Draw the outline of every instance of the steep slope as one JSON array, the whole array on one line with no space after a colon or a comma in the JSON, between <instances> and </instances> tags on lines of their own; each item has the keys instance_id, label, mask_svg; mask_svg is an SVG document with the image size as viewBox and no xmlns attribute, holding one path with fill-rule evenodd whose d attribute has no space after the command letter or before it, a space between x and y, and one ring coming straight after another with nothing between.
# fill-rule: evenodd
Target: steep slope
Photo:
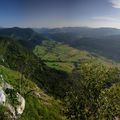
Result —
<instances>
[{"instance_id":1,"label":"steep slope","mask_svg":"<svg viewBox=\"0 0 120 120\"><path fill-rule=\"evenodd\" d=\"M41 34L39 34L33 31L32 29L28 28L22 28L15 27L11 28L6 28L0 29L0 36L5 37L9 37L17 40L21 40L19 41L24 45L29 48L33 48L34 46L35 45L41 43L42 40L47 39L46 37Z\"/></svg>"},{"instance_id":2,"label":"steep slope","mask_svg":"<svg viewBox=\"0 0 120 120\"><path fill-rule=\"evenodd\" d=\"M8 83L14 87L25 99L27 104L26 103L25 111L23 115L22 120L27 120L31 119L36 120L36 119L43 120L49 119L54 120L58 119L59 120L65 119L64 118L63 114L62 116L63 108L63 107L59 101L55 100L54 99L53 97L49 97L46 93L50 94L57 98L63 98L65 95L67 87L69 83L70 82L66 79L68 75L64 72L55 70L48 67L38 58L31 52L26 48L24 47L18 42L10 38L2 37L0 39L0 64L3 66L0 66L0 71L7 83ZM44 91L46 92L44 94L43 90ZM20 71L18 72L15 71Z\"/></svg>"},{"instance_id":3,"label":"steep slope","mask_svg":"<svg viewBox=\"0 0 120 120\"><path fill-rule=\"evenodd\" d=\"M58 97L59 97L63 98L61 97L65 96L65 90L68 85L68 82L70 81L67 80L68 76L69 75L65 72L48 67L41 59L36 56L30 51L24 47L18 42L11 39L5 38L1 38L0 41L1 45L0 47L0 51L2 51L0 57L1 55L1 64L14 70L16 70L23 74L24 74L25 77L28 78L32 79L36 84L47 92ZM56 90L59 89L59 91Z\"/></svg>"},{"instance_id":4,"label":"steep slope","mask_svg":"<svg viewBox=\"0 0 120 120\"><path fill-rule=\"evenodd\" d=\"M2 74L6 82L13 86L14 87L16 91L20 92L24 97L26 101L26 106L23 114L22 115L20 120L49 120L47 119L54 120L65 120L65 117L63 115L63 109L62 102L59 101L54 99L54 98L49 96L42 91L35 83L30 80L24 78L21 84L20 78L21 74L18 72L11 70L0 65L0 74ZM1 78L0 80L1 82Z\"/></svg>"}]
</instances>

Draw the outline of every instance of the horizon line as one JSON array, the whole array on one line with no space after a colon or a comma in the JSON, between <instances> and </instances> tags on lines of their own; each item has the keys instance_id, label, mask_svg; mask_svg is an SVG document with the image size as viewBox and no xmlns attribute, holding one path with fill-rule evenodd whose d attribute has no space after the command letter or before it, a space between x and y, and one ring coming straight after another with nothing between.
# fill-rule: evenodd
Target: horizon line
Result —
<instances>
[{"instance_id":1,"label":"horizon line","mask_svg":"<svg viewBox=\"0 0 120 120\"><path fill-rule=\"evenodd\" d=\"M96 27L82 26L69 26L55 27L30 27L16 26L11 26L9 27L5 26L7 27L0 26L0 30L2 27L2 29L13 28L21 28L25 29L29 28L34 29L56 29L69 28L85 28L98 29L104 28L107 29L120 29L120 28L112 27L104 27L106 26L100 27Z\"/></svg>"}]
</instances>

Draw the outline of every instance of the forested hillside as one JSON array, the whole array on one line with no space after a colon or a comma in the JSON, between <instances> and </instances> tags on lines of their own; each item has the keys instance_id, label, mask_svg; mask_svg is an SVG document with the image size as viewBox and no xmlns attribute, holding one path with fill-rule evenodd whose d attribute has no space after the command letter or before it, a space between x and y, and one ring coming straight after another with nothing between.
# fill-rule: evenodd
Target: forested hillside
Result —
<instances>
[{"instance_id":1,"label":"forested hillside","mask_svg":"<svg viewBox=\"0 0 120 120\"><path fill-rule=\"evenodd\" d=\"M120 119L120 76L119 63L117 63L99 55L97 52L93 53L90 49L83 50L82 46L77 47L72 44L80 45L73 38L68 40L68 37L60 36L54 39L50 36L44 34L42 39L37 39L34 45L34 39L29 39L28 32L24 32L24 29L20 29L20 34L16 29L20 28L14 28L17 33L13 32L13 31L9 33L9 29L6 30L8 34L4 34L0 31L1 32L0 43L0 103L0 120L11 120L15 119L26 120L115 120ZM30 36L33 32L39 36L39 34L28 28L27 31L31 31ZM87 42L83 40L83 44L81 44L86 46ZM97 47L90 43L91 48ZM21 106L23 102L26 106ZM17 108L22 108L22 112ZM14 33L14 37L10 36ZM63 37L63 41L59 40ZM53 37L56 34L52 34ZM66 43L65 38L67 41ZM18 99L21 98L21 100Z\"/></svg>"},{"instance_id":2,"label":"forested hillside","mask_svg":"<svg viewBox=\"0 0 120 120\"><path fill-rule=\"evenodd\" d=\"M21 116L23 116L21 119L48 119L48 118L52 120L60 119L65 119L64 115L63 114L64 108L59 100L54 100L54 98L47 95L43 92L46 92L54 96L59 97L64 96L65 94L63 90L65 89L64 87L59 84L63 81L65 81L67 74L61 71L59 71L52 69L48 67L38 58L31 52L30 52L20 44L16 41L10 38L5 38L1 37L0 40L1 45L0 47L1 55L0 59L1 63L1 75L5 76L5 81L14 87L15 90L23 95L26 101L26 106L25 113ZM1 111L2 118L5 117L4 119L6 118L4 114L5 112ZM59 88L59 92L55 90ZM49 109L53 110L50 113ZM57 80L58 82L56 87L56 84ZM66 86L68 85L63 84Z\"/></svg>"}]
</instances>

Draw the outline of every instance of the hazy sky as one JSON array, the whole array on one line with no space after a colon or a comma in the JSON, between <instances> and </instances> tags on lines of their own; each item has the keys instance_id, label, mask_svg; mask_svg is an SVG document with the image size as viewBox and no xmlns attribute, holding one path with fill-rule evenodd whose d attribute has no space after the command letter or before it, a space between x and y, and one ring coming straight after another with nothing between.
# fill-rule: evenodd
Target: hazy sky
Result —
<instances>
[{"instance_id":1,"label":"hazy sky","mask_svg":"<svg viewBox=\"0 0 120 120\"><path fill-rule=\"evenodd\" d=\"M22 27L54 27L73 26L80 26L99 27L115 27L120 28L120 0L0 0L0 26L7 27L19 26Z\"/></svg>"}]
</instances>

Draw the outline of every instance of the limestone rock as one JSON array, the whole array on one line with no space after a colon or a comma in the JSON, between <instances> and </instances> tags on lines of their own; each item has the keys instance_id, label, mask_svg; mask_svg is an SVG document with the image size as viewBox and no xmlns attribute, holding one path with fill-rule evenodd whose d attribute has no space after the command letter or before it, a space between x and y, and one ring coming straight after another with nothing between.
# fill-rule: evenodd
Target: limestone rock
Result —
<instances>
[{"instance_id":1,"label":"limestone rock","mask_svg":"<svg viewBox=\"0 0 120 120\"><path fill-rule=\"evenodd\" d=\"M21 104L17 106L17 112L18 114L22 114L25 108L25 100L18 92L17 94L18 102Z\"/></svg>"},{"instance_id":2,"label":"limestone rock","mask_svg":"<svg viewBox=\"0 0 120 120\"><path fill-rule=\"evenodd\" d=\"M1 88L0 91L0 104L4 104L6 101L6 97L4 92Z\"/></svg>"}]
</instances>

